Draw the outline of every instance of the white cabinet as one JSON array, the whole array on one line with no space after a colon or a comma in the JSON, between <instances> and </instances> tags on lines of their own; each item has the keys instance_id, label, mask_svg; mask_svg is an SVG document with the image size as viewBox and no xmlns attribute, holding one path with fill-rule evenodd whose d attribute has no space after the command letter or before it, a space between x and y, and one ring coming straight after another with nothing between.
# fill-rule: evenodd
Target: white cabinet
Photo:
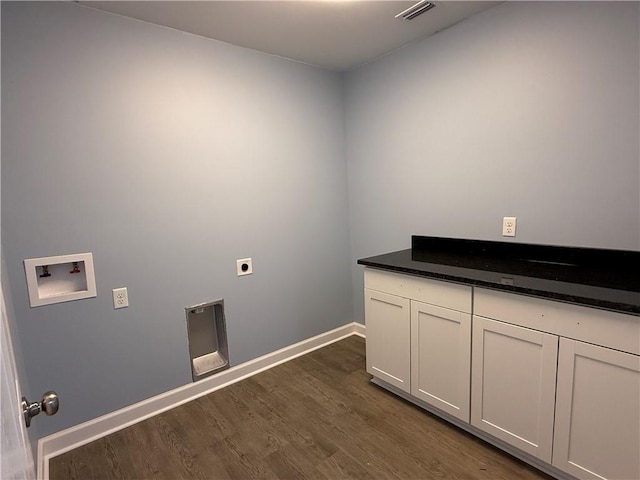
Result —
<instances>
[{"instance_id":1,"label":"white cabinet","mask_svg":"<svg viewBox=\"0 0 640 480\"><path fill-rule=\"evenodd\" d=\"M469 286L376 270L365 269L365 303L367 371L372 375L464 421L469 422L471 327L471 310L472 290Z\"/></svg>"},{"instance_id":2,"label":"white cabinet","mask_svg":"<svg viewBox=\"0 0 640 480\"><path fill-rule=\"evenodd\" d=\"M640 472L640 317L512 294L476 288L474 294L471 424L537 457L565 472L582 479L639 479Z\"/></svg>"},{"instance_id":3,"label":"white cabinet","mask_svg":"<svg viewBox=\"0 0 640 480\"><path fill-rule=\"evenodd\" d=\"M411 394L418 398L466 422L469 422L471 319L470 314L411 300Z\"/></svg>"},{"instance_id":4,"label":"white cabinet","mask_svg":"<svg viewBox=\"0 0 640 480\"><path fill-rule=\"evenodd\" d=\"M640 479L640 360L638 356L573 340L562 338L560 343L556 408L556 426L553 453L553 465L579 478L600 479Z\"/></svg>"},{"instance_id":5,"label":"white cabinet","mask_svg":"<svg viewBox=\"0 0 640 480\"><path fill-rule=\"evenodd\" d=\"M365 303L367 372L408 394L405 398L421 400L420 405L477 435L509 450L524 460L540 467L541 462L581 479L640 479L640 317L510 293L367 268L365 272Z\"/></svg>"},{"instance_id":6,"label":"white cabinet","mask_svg":"<svg viewBox=\"0 0 640 480\"><path fill-rule=\"evenodd\" d=\"M471 424L476 427L546 462L551 463L552 450L558 337L553 335L481 317L473 316L473 340Z\"/></svg>"},{"instance_id":7,"label":"white cabinet","mask_svg":"<svg viewBox=\"0 0 640 480\"><path fill-rule=\"evenodd\" d=\"M367 372L410 394L410 315L409 300L401 297L365 288L365 313L367 333L366 348L366 364Z\"/></svg>"}]
</instances>

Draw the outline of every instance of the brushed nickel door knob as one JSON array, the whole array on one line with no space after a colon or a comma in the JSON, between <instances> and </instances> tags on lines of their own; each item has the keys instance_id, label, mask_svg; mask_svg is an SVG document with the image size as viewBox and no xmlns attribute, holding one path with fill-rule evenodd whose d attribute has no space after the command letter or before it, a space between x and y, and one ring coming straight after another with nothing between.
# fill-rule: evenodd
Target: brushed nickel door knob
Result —
<instances>
[{"instance_id":1,"label":"brushed nickel door knob","mask_svg":"<svg viewBox=\"0 0 640 480\"><path fill-rule=\"evenodd\" d=\"M59 410L59 398L55 391L48 391L43 396L40 402L29 403L25 396L22 397L22 408L25 421L27 427L30 427L31 419L42 412L49 416L54 415Z\"/></svg>"},{"instance_id":2,"label":"brushed nickel door knob","mask_svg":"<svg viewBox=\"0 0 640 480\"><path fill-rule=\"evenodd\" d=\"M53 391L47 391L43 396L41 402L41 410L48 416L56 414L59 408L59 399L57 394Z\"/></svg>"}]
</instances>

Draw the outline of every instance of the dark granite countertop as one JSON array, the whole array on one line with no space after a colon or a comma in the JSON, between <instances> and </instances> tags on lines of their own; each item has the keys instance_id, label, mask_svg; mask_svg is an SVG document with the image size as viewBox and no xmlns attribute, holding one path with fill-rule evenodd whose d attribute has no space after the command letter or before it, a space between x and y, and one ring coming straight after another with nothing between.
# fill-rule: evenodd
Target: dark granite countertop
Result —
<instances>
[{"instance_id":1,"label":"dark granite countertop","mask_svg":"<svg viewBox=\"0 0 640 480\"><path fill-rule=\"evenodd\" d=\"M640 252L496 242L417 236L412 236L412 248L358 260L359 264L376 268L538 297L619 312L640 315L640 274L637 269L640 264Z\"/></svg>"}]
</instances>

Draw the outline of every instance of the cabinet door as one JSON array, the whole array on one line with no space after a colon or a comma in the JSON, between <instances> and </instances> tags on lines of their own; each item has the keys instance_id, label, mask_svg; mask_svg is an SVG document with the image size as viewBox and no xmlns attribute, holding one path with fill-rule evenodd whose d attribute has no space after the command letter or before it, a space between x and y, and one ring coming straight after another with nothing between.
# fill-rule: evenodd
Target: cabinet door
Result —
<instances>
[{"instance_id":1,"label":"cabinet door","mask_svg":"<svg viewBox=\"0 0 640 480\"><path fill-rule=\"evenodd\" d=\"M598 479L640 479L640 357L602 347L562 338L560 342L556 413L556 427L553 452L553 465L579 478Z\"/></svg>"},{"instance_id":2,"label":"cabinet door","mask_svg":"<svg viewBox=\"0 0 640 480\"><path fill-rule=\"evenodd\" d=\"M546 462L551 463L558 342L557 336L480 317L473 316L473 325L471 424L480 429Z\"/></svg>"},{"instance_id":3,"label":"cabinet door","mask_svg":"<svg viewBox=\"0 0 640 480\"><path fill-rule=\"evenodd\" d=\"M471 331L471 314L464 313L411 300L411 391L412 395L466 422L469 422Z\"/></svg>"},{"instance_id":4,"label":"cabinet door","mask_svg":"<svg viewBox=\"0 0 640 480\"><path fill-rule=\"evenodd\" d=\"M367 372L410 394L410 303L408 299L368 289L365 289L366 354L366 360Z\"/></svg>"}]
</instances>

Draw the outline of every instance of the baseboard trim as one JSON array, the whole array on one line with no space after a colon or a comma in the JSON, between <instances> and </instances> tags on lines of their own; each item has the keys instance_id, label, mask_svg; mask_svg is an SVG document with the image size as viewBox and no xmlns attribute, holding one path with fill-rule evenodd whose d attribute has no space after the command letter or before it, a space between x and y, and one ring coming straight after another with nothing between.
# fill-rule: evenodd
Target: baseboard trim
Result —
<instances>
[{"instance_id":1,"label":"baseboard trim","mask_svg":"<svg viewBox=\"0 0 640 480\"><path fill-rule=\"evenodd\" d=\"M45 480L49 479L49 459L128 427L149 418L261 372L355 334L364 337L365 333L365 325L354 322L318 335L234 367L195 383L185 385L83 423L42 438L38 440L37 461L37 478Z\"/></svg>"},{"instance_id":2,"label":"baseboard trim","mask_svg":"<svg viewBox=\"0 0 640 480\"><path fill-rule=\"evenodd\" d=\"M353 334L354 334L359 336L365 338L366 329L365 325L355 322L352 324L354 329Z\"/></svg>"}]
</instances>

